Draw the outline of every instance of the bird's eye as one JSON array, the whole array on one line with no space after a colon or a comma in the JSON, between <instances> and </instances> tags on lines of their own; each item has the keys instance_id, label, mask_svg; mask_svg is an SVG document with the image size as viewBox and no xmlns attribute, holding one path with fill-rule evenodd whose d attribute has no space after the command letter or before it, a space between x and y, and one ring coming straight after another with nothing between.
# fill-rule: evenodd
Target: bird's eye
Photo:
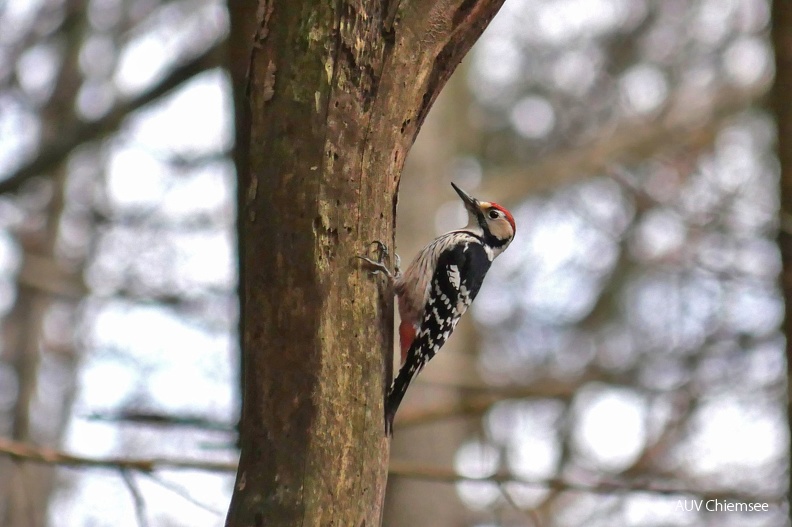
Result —
<instances>
[{"instance_id":1,"label":"bird's eye","mask_svg":"<svg viewBox=\"0 0 792 527\"><path fill-rule=\"evenodd\" d=\"M499 214L497 210L491 210L488 214L489 218L493 219L497 219L499 216Z\"/></svg>"}]
</instances>

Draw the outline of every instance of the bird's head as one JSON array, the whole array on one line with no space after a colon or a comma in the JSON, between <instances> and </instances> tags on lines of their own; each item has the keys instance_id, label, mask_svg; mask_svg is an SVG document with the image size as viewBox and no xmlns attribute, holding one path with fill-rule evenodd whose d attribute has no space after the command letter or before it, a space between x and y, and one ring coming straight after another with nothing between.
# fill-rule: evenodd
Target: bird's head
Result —
<instances>
[{"instance_id":1,"label":"bird's head","mask_svg":"<svg viewBox=\"0 0 792 527\"><path fill-rule=\"evenodd\" d=\"M452 186L462 200L469 215L469 223L467 228L482 235L485 242L499 253L503 251L513 239L516 231L515 221L511 213L506 209L496 203L481 201L469 195L452 182Z\"/></svg>"}]
</instances>

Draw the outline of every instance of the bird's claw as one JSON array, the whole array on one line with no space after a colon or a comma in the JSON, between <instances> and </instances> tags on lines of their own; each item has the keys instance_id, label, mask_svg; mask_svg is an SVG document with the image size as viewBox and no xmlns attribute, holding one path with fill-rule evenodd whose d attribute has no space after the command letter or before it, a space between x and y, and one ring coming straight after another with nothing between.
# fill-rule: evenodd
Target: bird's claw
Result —
<instances>
[{"instance_id":1,"label":"bird's claw","mask_svg":"<svg viewBox=\"0 0 792 527\"><path fill-rule=\"evenodd\" d=\"M395 264L394 269L395 273L391 272L384 263L384 262L390 253L386 244L379 240L375 240L370 243L370 245L376 245L377 260L374 260L366 256L358 255L357 257L370 265L373 269L371 275L382 273L392 280L396 277L400 276L400 257L395 254Z\"/></svg>"},{"instance_id":2,"label":"bird's claw","mask_svg":"<svg viewBox=\"0 0 792 527\"><path fill-rule=\"evenodd\" d=\"M358 255L357 258L362 260L366 262L375 269L369 272L372 276L378 274L381 272L389 276L390 276L390 272L384 264L378 261L373 260L365 256Z\"/></svg>"},{"instance_id":3,"label":"bird's claw","mask_svg":"<svg viewBox=\"0 0 792 527\"><path fill-rule=\"evenodd\" d=\"M378 262L383 263L390 253L386 244L379 240L373 240L370 245L376 245L378 253Z\"/></svg>"}]
</instances>

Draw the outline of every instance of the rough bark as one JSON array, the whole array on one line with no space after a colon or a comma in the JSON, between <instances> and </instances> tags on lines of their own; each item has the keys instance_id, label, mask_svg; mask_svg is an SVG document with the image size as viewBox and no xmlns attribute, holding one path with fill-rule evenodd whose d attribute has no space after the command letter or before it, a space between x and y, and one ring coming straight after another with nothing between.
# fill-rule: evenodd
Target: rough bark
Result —
<instances>
[{"instance_id":1,"label":"rough bark","mask_svg":"<svg viewBox=\"0 0 792 527\"><path fill-rule=\"evenodd\" d=\"M772 23L772 37L776 59L776 75L773 91L773 99L778 131L778 154L781 168L780 185L780 225L789 225L788 219L792 213L792 101L790 97L792 90L792 3L786 0L775 0L773 4ZM784 330L786 337L786 350L788 379L792 379L792 317L789 310L792 305L792 232L782 228L778 241L782 259L782 286L786 309L786 316L784 324ZM789 426L792 433L792 419L789 419ZM790 480L790 489L792 489L792 480Z\"/></svg>"},{"instance_id":2,"label":"rough bark","mask_svg":"<svg viewBox=\"0 0 792 527\"><path fill-rule=\"evenodd\" d=\"M379 526L386 476L389 445L384 433L383 410L384 388L390 377L393 308L392 293L383 282L362 271L355 258L376 238L392 245L397 188L404 159L428 111L451 73L504 0L323 1L315 0L261 0L259 6L249 72L250 168L238 175L244 377L240 467L227 520L229 526L326 525Z\"/></svg>"}]
</instances>

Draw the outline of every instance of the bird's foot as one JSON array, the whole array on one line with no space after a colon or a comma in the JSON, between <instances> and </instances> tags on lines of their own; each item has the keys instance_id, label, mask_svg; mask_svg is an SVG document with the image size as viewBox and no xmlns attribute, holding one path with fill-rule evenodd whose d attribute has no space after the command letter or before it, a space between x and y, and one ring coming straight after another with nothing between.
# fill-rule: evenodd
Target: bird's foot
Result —
<instances>
[{"instance_id":1,"label":"bird's foot","mask_svg":"<svg viewBox=\"0 0 792 527\"><path fill-rule=\"evenodd\" d=\"M400 268L400 257L395 255L395 263L393 273L384 263L390 254L386 245L382 241L376 240L369 245L376 245L377 259L375 260L363 255L359 255L356 257L366 262L372 269L370 274L375 275L381 273L388 277L389 281L392 283L401 275Z\"/></svg>"}]
</instances>

